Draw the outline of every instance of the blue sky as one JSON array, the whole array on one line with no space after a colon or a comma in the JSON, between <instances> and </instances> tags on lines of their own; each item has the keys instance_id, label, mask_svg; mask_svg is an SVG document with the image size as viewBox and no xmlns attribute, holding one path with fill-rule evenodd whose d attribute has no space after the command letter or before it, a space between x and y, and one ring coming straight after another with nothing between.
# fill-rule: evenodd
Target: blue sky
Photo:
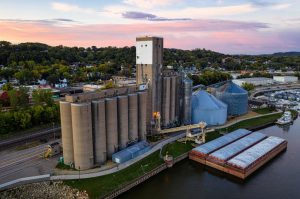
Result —
<instances>
[{"instance_id":1,"label":"blue sky","mask_svg":"<svg viewBox=\"0 0 300 199\"><path fill-rule=\"evenodd\" d=\"M51 45L84 46L129 46L134 45L135 37L143 35L154 35L163 36L167 47L187 49L204 48L231 54L241 53L252 54L269 53L281 51L300 51L300 0L243 0L239 1L235 0L154 0L150 1L146 0L77 1L73 0L53 1L45 0L39 1L29 0L25 1L18 0L10 1L0 0L0 40L6 40L16 43L29 41L47 43Z\"/></svg>"}]
</instances>

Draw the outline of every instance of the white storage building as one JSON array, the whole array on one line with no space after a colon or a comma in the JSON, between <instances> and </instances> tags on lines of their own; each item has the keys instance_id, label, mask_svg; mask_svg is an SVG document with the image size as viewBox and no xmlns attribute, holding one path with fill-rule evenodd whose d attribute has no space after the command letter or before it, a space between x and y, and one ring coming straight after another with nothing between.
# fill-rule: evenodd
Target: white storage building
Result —
<instances>
[{"instance_id":1,"label":"white storage building","mask_svg":"<svg viewBox=\"0 0 300 199\"><path fill-rule=\"evenodd\" d=\"M240 86L242 86L243 83L250 83L256 86L260 86L269 85L274 83L274 80L270 78L260 77L252 77L254 78L250 78L236 79L232 80L232 82Z\"/></svg>"},{"instance_id":2,"label":"white storage building","mask_svg":"<svg viewBox=\"0 0 300 199\"><path fill-rule=\"evenodd\" d=\"M291 83L296 82L298 81L298 77L294 76L273 76L273 80L278 82L287 83Z\"/></svg>"}]
</instances>

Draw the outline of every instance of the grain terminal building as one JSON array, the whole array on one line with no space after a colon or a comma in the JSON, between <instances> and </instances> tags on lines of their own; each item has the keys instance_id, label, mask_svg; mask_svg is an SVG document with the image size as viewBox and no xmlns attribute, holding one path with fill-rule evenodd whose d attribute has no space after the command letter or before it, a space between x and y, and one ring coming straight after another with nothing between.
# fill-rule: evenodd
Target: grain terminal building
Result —
<instances>
[{"instance_id":1,"label":"grain terminal building","mask_svg":"<svg viewBox=\"0 0 300 199\"><path fill-rule=\"evenodd\" d=\"M113 154L127 147L129 143L146 140L146 134L155 133L157 126L157 121L154 117L154 113L159 113L159 128L167 128L175 124L189 124L191 121L191 105L192 81L186 79L179 73L172 70L163 69L163 38L155 37L140 37L136 39L136 79L137 85L110 89L97 92L90 92L66 96L64 101L60 101L60 106L62 137L63 155L65 164L74 164L75 168L80 169L88 169L102 164L111 159Z\"/></svg>"}]
</instances>

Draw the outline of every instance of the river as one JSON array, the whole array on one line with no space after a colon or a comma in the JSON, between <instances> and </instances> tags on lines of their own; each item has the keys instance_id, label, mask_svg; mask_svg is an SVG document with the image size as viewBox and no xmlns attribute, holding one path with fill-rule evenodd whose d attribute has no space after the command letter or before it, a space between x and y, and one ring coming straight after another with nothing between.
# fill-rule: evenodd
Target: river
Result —
<instances>
[{"instance_id":1,"label":"river","mask_svg":"<svg viewBox=\"0 0 300 199\"><path fill-rule=\"evenodd\" d=\"M287 150L276 157L258 170L245 181L239 180L221 172L205 167L197 163L187 159L177 164L172 168L164 171L138 186L120 196L121 199L159 199L163 198L170 199L181 199L188 198L192 199L196 198L225 199L300 199L300 118L297 118L292 125L284 128L273 126L260 130L263 133L280 137L288 140L288 146Z\"/></svg>"}]
</instances>

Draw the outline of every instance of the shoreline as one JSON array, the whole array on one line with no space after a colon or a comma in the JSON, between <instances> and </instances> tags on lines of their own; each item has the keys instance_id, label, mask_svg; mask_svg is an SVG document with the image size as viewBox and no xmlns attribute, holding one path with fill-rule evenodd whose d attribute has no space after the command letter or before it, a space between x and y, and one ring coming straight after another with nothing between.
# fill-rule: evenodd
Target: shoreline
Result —
<instances>
[{"instance_id":1,"label":"shoreline","mask_svg":"<svg viewBox=\"0 0 300 199\"><path fill-rule=\"evenodd\" d=\"M156 168L151 171L140 178L137 179L132 182L129 183L123 187L119 189L117 189L108 194L103 197L99 197L102 199L112 199L126 192L135 187L154 176L167 169L168 169L165 162L164 164L163 164ZM275 122L272 122L257 126L254 127L248 128L248 130L255 131L275 125ZM174 159L173 165L183 160L188 158L188 153L190 152L187 152ZM140 179L142 178L143 180Z\"/></svg>"},{"instance_id":2,"label":"shoreline","mask_svg":"<svg viewBox=\"0 0 300 199\"><path fill-rule=\"evenodd\" d=\"M103 196L99 197L91 197L94 198L113 198L112 195L115 195L114 197L118 196L116 195L114 194L118 193L118 195L119 195L129 190L148 179L166 169L161 167L166 167L166 163L163 163L158 166L157 166L153 169L144 173L143 175L139 176L133 180L128 181L130 182L125 182L125 184L120 187L118 187L112 191L111 191ZM246 128L253 131L257 130L271 126L273 126L275 121L271 121L273 122L268 122L262 125L259 125ZM221 136L219 129L215 129L217 130L206 133L208 137L211 133L212 139L218 138L217 137ZM187 157L183 156L189 152L187 151L178 156L174 158L174 164L188 157L186 156ZM227 126L236 128L238 127L240 122ZM50 178L49 181L63 180L65 183L67 179L57 179L55 180ZM8 189L12 188L13 187L8 187L3 189L1 190ZM294 120L296 117L297 119L297 115L293 115ZM261 117L266 117L265 115L261 115ZM246 120L251 120L251 117ZM175 140L172 142L174 143L177 141ZM149 156L145 157L143 158L145 159ZM83 189L84 191L84 187L80 187ZM139 161L143 160L144 159L140 159ZM71 185L70 185L68 186L75 187ZM67 181L72 181L71 179ZM81 179L79 180L83 180L85 179ZM131 167L130 165L128 168ZM53 177L55 176L50 176ZM98 178L100 177L95 177ZM143 180L140 179L142 178ZM33 182L28 182L31 183ZM15 187L17 186L12 186Z\"/></svg>"}]
</instances>

